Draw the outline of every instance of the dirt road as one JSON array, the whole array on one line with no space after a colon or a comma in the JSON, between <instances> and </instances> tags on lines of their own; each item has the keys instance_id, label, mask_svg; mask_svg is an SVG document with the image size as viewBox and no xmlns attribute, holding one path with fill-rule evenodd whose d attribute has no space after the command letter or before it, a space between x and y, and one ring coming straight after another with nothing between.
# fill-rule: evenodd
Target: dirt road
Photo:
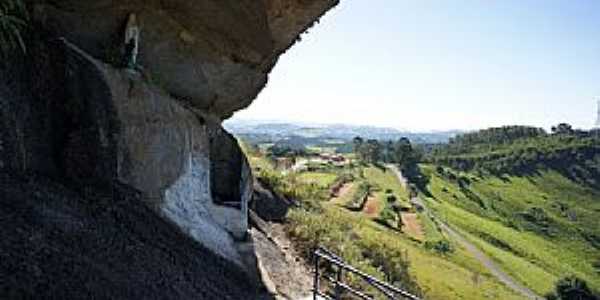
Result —
<instances>
[{"instance_id":1,"label":"dirt road","mask_svg":"<svg viewBox=\"0 0 600 300\"><path fill-rule=\"evenodd\" d=\"M518 282L516 280L506 273L485 254L472 243L455 230L435 216L435 215L419 197L415 197L411 201L420 205L423 207L424 211L433 221L437 223L444 232L462 246L487 268L493 276L510 288L515 291L530 299L543 299L532 291ZM406 187L407 181L406 179L399 170L395 165L387 165L387 167L395 173L399 181Z\"/></svg>"}]
</instances>

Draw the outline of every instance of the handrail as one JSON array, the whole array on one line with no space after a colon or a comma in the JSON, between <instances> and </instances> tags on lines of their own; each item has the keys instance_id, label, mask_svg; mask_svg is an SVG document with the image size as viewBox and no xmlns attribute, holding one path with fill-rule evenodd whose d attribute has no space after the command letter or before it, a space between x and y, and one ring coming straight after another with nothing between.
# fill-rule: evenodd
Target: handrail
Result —
<instances>
[{"instance_id":1,"label":"handrail","mask_svg":"<svg viewBox=\"0 0 600 300\"><path fill-rule=\"evenodd\" d=\"M382 281L359 270L348 264L340 257L334 253L323 247L318 247L314 252L315 270L313 288L314 300L318 300L318 296L330 299L340 300L341 295L341 291L349 292L358 297L365 300L372 300L374 298L355 289L343 282L343 272L347 271L360 277L366 282L372 286L391 300L403 299L418 300L422 300L408 292L398 288L388 283ZM320 257L333 265L337 266L337 274L336 278L325 276L322 277L335 285L335 299L321 292L319 285L321 275L319 269L319 261ZM403 298L397 298L397 295L401 297Z\"/></svg>"}]
</instances>

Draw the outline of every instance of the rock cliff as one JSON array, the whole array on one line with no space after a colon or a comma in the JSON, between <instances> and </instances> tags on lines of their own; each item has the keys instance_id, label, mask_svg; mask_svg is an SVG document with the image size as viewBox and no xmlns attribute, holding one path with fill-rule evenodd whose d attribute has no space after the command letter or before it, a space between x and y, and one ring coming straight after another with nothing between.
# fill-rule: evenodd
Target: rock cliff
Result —
<instances>
[{"instance_id":1,"label":"rock cliff","mask_svg":"<svg viewBox=\"0 0 600 300\"><path fill-rule=\"evenodd\" d=\"M26 0L31 17L27 40L28 53L24 55L15 51L0 67L0 173L15 174L21 181L4 180L10 183L44 178L50 182L56 182L85 199L89 193L105 193L120 185L139 193L138 201L173 228L239 268L248 271L247 258L241 257L239 244L244 241L248 225L247 212L253 185L252 175L245 158L235 139L221 127L221 122L237 110L247 107L266 84L268 75L278 59L320 16L337 4L337 0L80 0ZM140 31L138 69L123 69L125 26L133 13ZM80 290L90 286L90 293L96 293L94 277L81 276ZM16 215L4 210L0 219L9 226ZM40 263L37 257L19 257L33 266ZM13 259L17 247L7 252L1 251L2 258ZM36 197L24 195L26 205L34 205ZM6 234L14 234L16 239L29 237L16 231ZM41 211L41 216L46 217L62 213ZM43 236L48 234L38 227L34 234ZM109 256L114 249L107 247L102 255ZM131 269L126 277L131 278L139 269ZM63 203L56 210L69 210L68 205ZM112 209L132 210L134 205ZM10 272L6 263L0 272ZM86 215L77 215L84 224ZM172 237L161 236L169 244ZM132 292L116 296L140 295ZM146 256L140 261L156 259ZM13 221L30 229L34 227ZM123 215L136 213L124 210Z\"/></svg>"}]
</instances>

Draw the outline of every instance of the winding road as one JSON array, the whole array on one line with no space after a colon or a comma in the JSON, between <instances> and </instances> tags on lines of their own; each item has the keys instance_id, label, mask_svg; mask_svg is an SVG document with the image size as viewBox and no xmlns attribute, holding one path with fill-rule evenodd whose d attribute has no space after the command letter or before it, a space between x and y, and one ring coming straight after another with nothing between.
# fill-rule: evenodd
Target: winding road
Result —
<instances>
[{"instance_id":1,"label":"winding road","mask_svg":"<svg viewBox=\"0 0 600 300\"><path fill-rule=\"evenodd\" d=\"M427 207L424 201L417 196L411 199L411 202L418 204L423 208L423 212L427 214L434 222L438 224L440 229L462 246L470 253L489 270L491 274L508 287L517 292L530 299L544 299L532 291L518 282L505 272L484 253L472 243L455 230L435 216L433 212ZM394 173L403 186L407 187L407 179L402 174L398 167L394 165L389 164L385 166Z\"/></svg>"}]
</instances>

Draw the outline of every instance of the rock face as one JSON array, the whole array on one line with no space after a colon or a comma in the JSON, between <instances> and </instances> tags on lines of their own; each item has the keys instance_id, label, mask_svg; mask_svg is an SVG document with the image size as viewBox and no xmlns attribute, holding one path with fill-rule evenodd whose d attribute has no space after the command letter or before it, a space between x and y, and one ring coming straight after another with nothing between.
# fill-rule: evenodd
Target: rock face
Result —
<instances>
[{"instance_id":1,"label":"rock face","mask_svg":"<svg viewBox=\"0 0 600 300\"><path fill-rule=\"evenodd\" d=\"M61 46L64 52L66 75L64 79L65 95L71 106L68 117L74 120L65 139L63 160L68 178L74 181L85 183L89 181L109 183L114 179L142 191L144 201L161 215L178 225L182 230L215 252L236 262L241 262L235 249L233 238L243 239L247 228L246 208L251 187L251 177L247 163L234 138L222 130L218 121L186 108L157 88L150 85L137 73L126 70L119 70L96 60L75 46L63 40ZM223 182L223 187L214 183Z\"/></svg>"},{"instance_id":2,"label":"rock face","mask_svg":"<svg viewBox=\"0 0 600 300\"><path fill-rule=\"evenodd\" d=\"M266 83L268 75L280 55L294 43L302 33L330 8L337 4L336 0L99 0L25 0L32 16L27 55L11 53L11 59L0 62L0 173L35 174L63 184L82 193L111 190L118 184L140 192L139 200L160 218L216 254L239 266L250 260L240 257L240 241L246 239L248 202L252 196L253 180L247 161L235 139L221 127L221 121L236 111L249 105ZM140 68L136 71L122 69L124 50L123 36L126 23L130 14L135 14L141 28L139 55ZM111 255L109 248L103 255Z\"/></svg>"},{"instance_id":3,"label":"rock face","mask_svg":"<svg viewBox=\"0 0 600 300\"><path fill-rule=\"evenodd\" d=\"M36 18L47 28L70 41L94 57L107 61L120 62L120 48L123 42L122 33L130 13L136 13L141 27L140 63L168 92L178 98L185 99L199 109L224 118L236 111L249 105L266 83L267 75L280 55L295 42L298 36L326 11L337 4L337 0L195 0L133 0L123 1L101 0L62 0L58 1L33 1Z\"/></svg>"},{"instance_id":4,"label":"rock face","mask_svg":"<svg viewBox=\"0 0 600 300\"><path fill-rule=\"evenodd\" d=\"M254 185L254 193L249 208L256 212L259 217L266 221L276 222L280 222L284 221L290 208L294 205L294 203L277 194L268 184L259 180L255 180Z\"/></svg>"}]
</instances>

